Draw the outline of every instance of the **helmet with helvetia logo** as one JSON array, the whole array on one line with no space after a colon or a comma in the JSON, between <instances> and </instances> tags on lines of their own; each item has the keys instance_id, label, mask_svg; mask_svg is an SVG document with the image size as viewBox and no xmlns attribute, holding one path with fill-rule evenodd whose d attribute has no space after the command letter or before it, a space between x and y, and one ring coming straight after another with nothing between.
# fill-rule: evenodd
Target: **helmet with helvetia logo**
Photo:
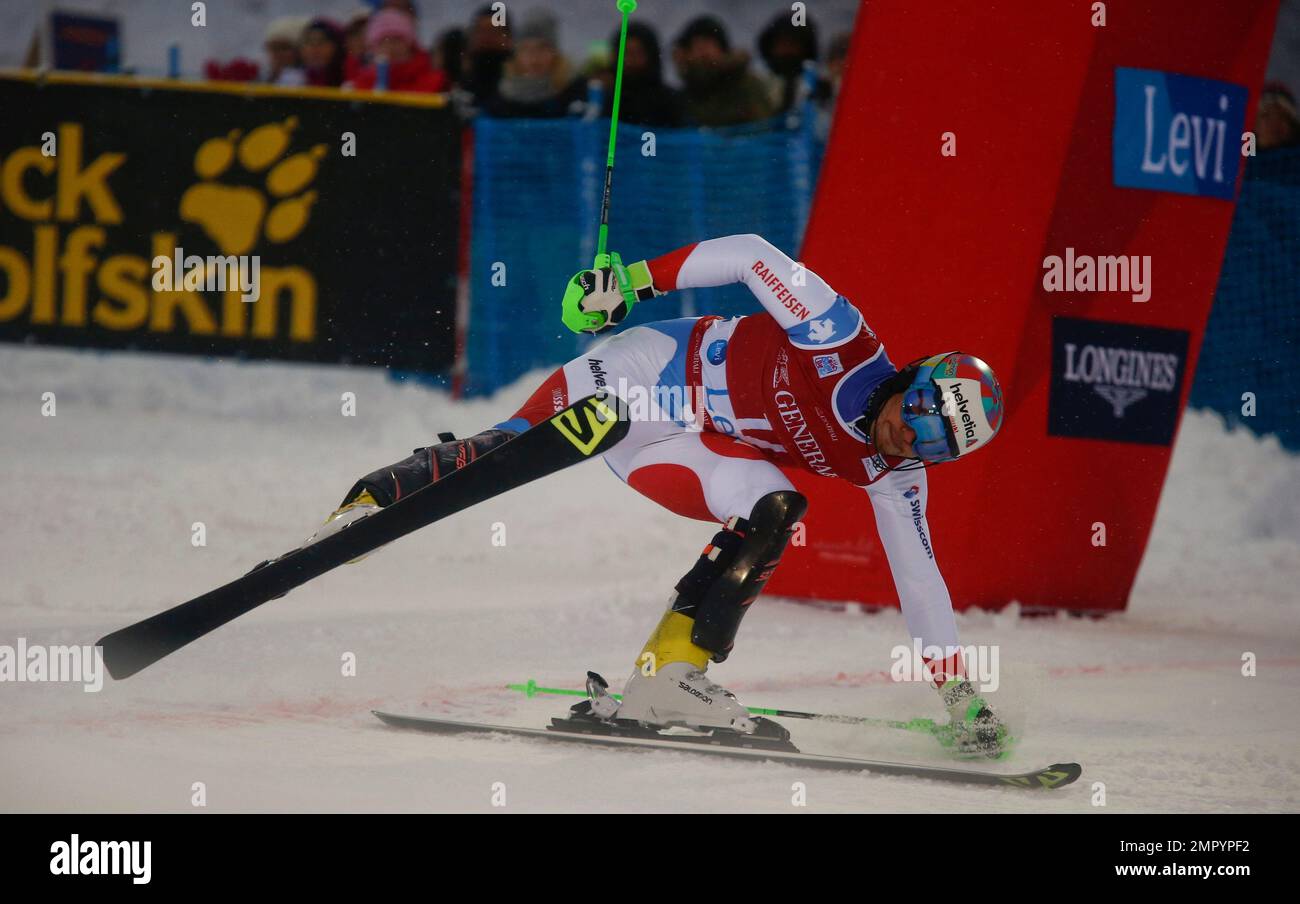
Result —
<instances>
[{"instance_id":1,"label":"helmet with helvetia logo","mask_svg":"<svg viewBox=\"0 0 1300 904\"><path fill-rule=\"evenodd\" d=\"M901 420L916 433L912 444L916 461L925 464L935 464L963 457L988 444L1000 429L1004 416L1003 394L992 369L979 357L953 350L913 361L872 392L859 425L865 435L869 432L885 401L896 394L902 393Z\"/></svg>"}]
</instances>

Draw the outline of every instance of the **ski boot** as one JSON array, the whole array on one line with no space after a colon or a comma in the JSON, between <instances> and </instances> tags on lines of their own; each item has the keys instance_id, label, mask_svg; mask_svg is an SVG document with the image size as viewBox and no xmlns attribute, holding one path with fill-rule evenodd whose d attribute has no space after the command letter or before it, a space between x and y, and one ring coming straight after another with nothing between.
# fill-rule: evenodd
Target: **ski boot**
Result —
<instances>
[{"instance_id":1,"label":"ski boot","mask_svg":"<svg viewBox=\"0 0 1300 904\"><path fill-rule=\"evenodd\" d=\"M768 493L755 504L749 518L732 517L704 549L694 567L677 583L665 614L647 642L628 681L621 703L606 692L604 680L589 672L589 700L575 707L574 715L655 731L682 727L704 733L715 742L791 748L788 731L777 723L750 714L731 692L707 678L708 662L723 662L731 651L740 621L773 572L797 522L806 509L806 499L794 491Z\"/></svg>"},{"instance_id":2,"label":"ski boot","mask_svg":"<svg viewBox=\"0 0 1300 904\"><path fill-rule=\"evenodd\" d=\"M459 441L449 432L438 434L439 444L414 450L412 455L405 460L375 471L359 480L345 496L339 507L327 517L322 526L306 540L303 546L308 546L340 532L355 523L461 468L517 435L514 431L493 428ZM250 572L256 571L278 560L282 556L260 562ZM373 551L350 560L347 564L353 564L373 555Z\"/></svg>"},{"instance_id":3,"label":"ski boot","mask_svg":"<svg viewBox=\"0 0 1300 904\"><path fill-rule=\"evenodd\" d=\"M796 752L788 731L781 725L765 718L753 716L730 692L708 680L703 670L687 662L670 663L651 677L638 669L629 681L622 700L610 694L605 678L588 671L587 688L589 699L572 706L568 718L553 718L551 730L637 739L661 738L677 742Z\"/></svg>"},{"instance_id":4,"label":"ski boot","mask_svg":"<svg viewBox=\"0 0 1300 904\"><path fill-rule=\"evenodd\" d=\"M319 529L308 538L304 545L310 545L339 532L351 524L377 511L381 508L369 490L363 490L350 500L346 501L330 515ZM368 553L351 560L346 564L353 564L367 558Z\"/></svg>"},{"instance_id":5,"label":"ski boot","mask_svg":"<svg viewBox=\"0 0 1300 904\"><path fill-rule=\"evenodd\" d=\"M637 668L626 683L621 704L611 716L657 727L682 726L696 730L724 729L745 734L752 734L758 729L758 722L730 691L708 679L704 668L699 668L693 662L678 661L662 666L651 675ZM593 698L593 712L600 714L608 705L596 706L601 698Z\"/></svg>"},{"instance_id":6,"label":"ski boot","mask_svg":"<svg viewBox=\"0 0 1300 904\"><path fill-rule=\"evenodd\" d=\"M944 705L950 716L950 722L938 728L936 735L942 745L951 748L960 755L970 757L980 756L997 759L1007 755L1014 742L1006 726L991 709L983 697L977 694L968 678L950 678L940 689Z\"/></svg>"},{"instance_id":7,"label":"ski boot","mask_svg":"<svg viewBox=\"0 0 1300 904\"><path fill-rule=\"evenodd\" d=\"M439 444L414 450L409 458L371 473L356 483L336 510L328 516L324 524L307 540L308 545L339 532L351 524L466 466L480 456L517 435L514 431L490 429L463 440L457 440L451 432L439 433ZM352 564L365 559L364 555L348 562Z\"/></svg>"}]
</instances>

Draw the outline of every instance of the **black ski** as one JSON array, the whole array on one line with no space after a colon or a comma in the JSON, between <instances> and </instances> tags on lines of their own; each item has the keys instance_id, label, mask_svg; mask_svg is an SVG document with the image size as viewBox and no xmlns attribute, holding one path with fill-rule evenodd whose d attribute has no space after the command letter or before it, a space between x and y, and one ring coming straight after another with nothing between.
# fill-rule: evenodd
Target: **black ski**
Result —
<instances>
[{"instance_id":1,"label":"black ski","mask_svg":"<svg viewBox=\"0 0 1300 904\"><path fill-rule=\"evenodd\" d=\"M237 617L334 568L427 525L507 491L606 452L626 435L629 425L606 396L599 394L580 399L548 420L524 432L458 470L379 511L350 524L337 533L274 559L232 582L100 639L107 672L115 679L126 678Z\"/></svg>"},{"instance_id":2,"label":"black ski","mask_svg":"<svg viewBox=\"0 0 1300 904\"><path fill-rule=\"evenodd\" d=\"M609 747L687 751L692 753L829 770L915 777L958 783L1044 790L1066 786L1080 777L1081 767L1075 763L1055 764L1033 772L1010 774L809 754L768 739L752 739L742 735L716 732L710 735L686 734L666 734L645 728L639 733L619 725L603 727L588 719L556 718L547 729L513 727L402 715L373 711L374 715L390 726L439 734L499 734L543 740L586 743Z\"/></svg>"}]
</instances>

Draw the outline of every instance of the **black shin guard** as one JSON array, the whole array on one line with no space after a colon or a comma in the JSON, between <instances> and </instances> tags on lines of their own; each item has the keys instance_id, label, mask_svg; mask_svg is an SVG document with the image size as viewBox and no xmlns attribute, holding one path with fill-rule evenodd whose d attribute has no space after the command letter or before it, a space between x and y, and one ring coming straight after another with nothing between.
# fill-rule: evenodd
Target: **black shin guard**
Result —
<instances>
[{"instance_id":1,"label":"black shin guard","mask_svg":"<svg viewBox=\"0 0 1300 904\"><path fill-rule=\"evenodd\" d=\"M677 584L672 609L694 618L692 642L710 652L714 661L723 662L732 648L739 625L749 605L759 594L778 563L795 525L805 515L807 499L793 490L769 493L756 503L749 519L733 517L704 550L696 564Z\"/></svg>"},{"instance_id":2,"label":"black shin guard","mask_svg":"<svg viewBox=\"0 0 1300 904\"><path fill-rule=\"evenodd\" d=\"M439 434L440 443L434 446L413 450L413 454L405 460L375 471L359 480L344 498L344 506L364 491L368 491L379 506L384 507L468 464L480 456L517 435L514 431L490 429L463 440L456 440L451 433Z\"/></svg>"}]
</instances>

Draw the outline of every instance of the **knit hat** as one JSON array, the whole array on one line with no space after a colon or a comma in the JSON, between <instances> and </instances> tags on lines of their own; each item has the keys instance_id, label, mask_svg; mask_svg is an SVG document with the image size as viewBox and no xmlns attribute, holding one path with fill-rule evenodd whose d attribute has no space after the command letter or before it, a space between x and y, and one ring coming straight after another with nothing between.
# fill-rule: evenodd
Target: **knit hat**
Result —
<instances>
[{"instance_id":1,"label":"knit hat","mask_svg":"<svg viewBox=\"0 0 1300 904\"><path fill-rule=\"evenodd\" d=\"M683 29L674 42L674 46L681 49L687 49L695 39L700 37L709 38L717 42L724 52L730 52L730 42L724 25L720 20L712 16L702 15L690 21Z\"/></svg>"},{"instance_id":2,"label":"knit hat","mask_svg":"<svg viewBox=\"0 0 1300 904\"><path fill-rule=\"evenodd\" d=\"M264 38L265 44L280 41L297 45L305 28L309 21L309 17L297 16L287 16L274 19L268 26Z\"/></svg>"},{"instance_id":3,"label":"knit hat","mask_svg":"<svg viewBox=\"0 0 1300 904\"><path fill-rule=\"evenodd\" d=\"M554 15L543 9L532 9L525 16L515 39L520 40L538 39L552 47L557 47L558 24Z\"/></svg>"},{"instance_id":4,"label":"knit hat","mask_svg":"<svg viewBox=\"0 0 1300 904\"><path fill-rule=\"evenodd\" d=\"M343 28L332 19L325 17L318 17L311 20L303 32L304 38L308 31L317 30L323 32L331 42L337 45L341 45L343 41Z\"/></svg>"},{"instance_id":5,"label":"knit hat","mask_svg":"<svg viewBox=\"0 0 1300 904\"><path fill-rule=\"evenodd\" d=\"M373 49L383 39L392 37L402 39L412 46L418 44L414 23L408 15L396 9L384 8L370 17L366 32L366 45Z\"/></svg>"}]
</instances>

